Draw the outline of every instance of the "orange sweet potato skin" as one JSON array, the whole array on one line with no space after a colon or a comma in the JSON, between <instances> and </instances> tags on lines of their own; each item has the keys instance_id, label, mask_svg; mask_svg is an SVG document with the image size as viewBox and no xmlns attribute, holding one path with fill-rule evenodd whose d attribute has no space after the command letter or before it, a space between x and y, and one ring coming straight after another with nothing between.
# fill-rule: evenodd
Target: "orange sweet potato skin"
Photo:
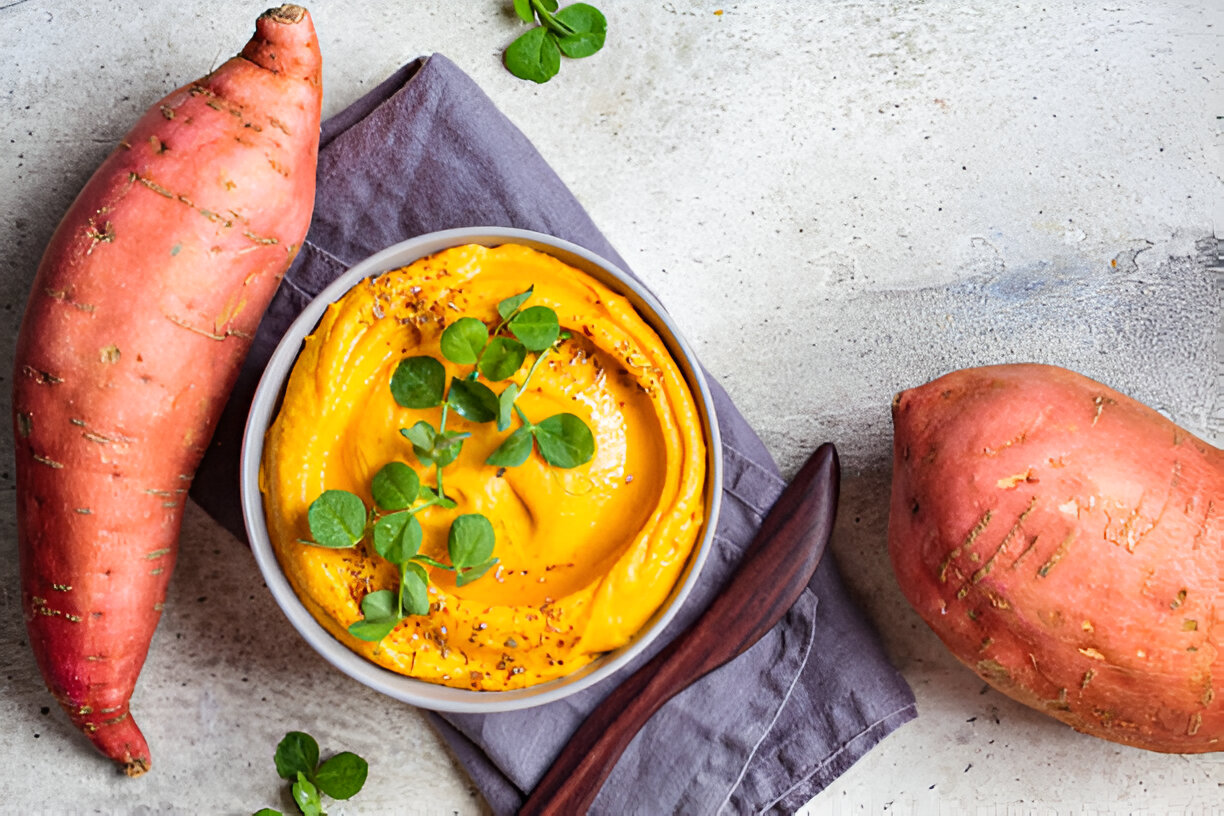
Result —
<instances>
[{"instance_id":1,"label":"orange sweet potato skin","mask_svg":"<svg viewBox=\"0 0 1224 816\"><path fill-rule=\"evenodd\" d=\"M1224 453L1180 428L1157 412L1103 385L1065 369L1036 365L1004 365L958 371L898 395L894 401L894 469L889 528L890 558L903 593L953 654L997 689L1090 735L1154 751L1188 753L1224 749L1224 659L1220 655L1224 552Z\"/></svg>"},{"instance_id":2,"label":"orange sweet potato skin","mask_svg":"<svg viewBox=\"0 0 1224 816\"><path fill-rule=\"evenodd\" d=\"M263 311L305 236L313 205L321 99L319 48L309 14L287 5L263 14L244 53L151 107L91 178L56 229L36 274L17 341L13 392L22 600L31 646L49 688L78 728L133 776L150 767L147 743L130 716L128 704L164 602L188 487Z\"/></svg>"}]
</instances>

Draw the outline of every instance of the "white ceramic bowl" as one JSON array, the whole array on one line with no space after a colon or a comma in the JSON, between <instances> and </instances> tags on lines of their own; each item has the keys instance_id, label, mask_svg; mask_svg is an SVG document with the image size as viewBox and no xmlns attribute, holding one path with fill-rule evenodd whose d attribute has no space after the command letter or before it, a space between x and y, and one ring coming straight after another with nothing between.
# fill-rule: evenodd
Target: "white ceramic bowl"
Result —
<instances>
[{"instance_id":1,"label":"white ceramic bowl","mask_svg":"<svg viewBox=\"0 0 1224 816\"><path fill-rule=\"evenodd\" d=\"M354 266L321 292L291 325L271 357L257 389L247 421L241 455L240 485L245 525L258 566L277 603L307 643L340 670L372 688L399 700L429 709L454 712L491 712L523 708L555 701L603 679L626 665L663 630L693 588L710 548L720 506L722 469L720 437L710 390L690 348L654 296L619 268L582 247L541 233L509 228L488 227L455 229L427 234L389 247ZM476 691L447 687L400 675L370 662L337 640L314 619L293 591L280 566L269 540L259 482L259 472L265 434L276 415L286 380L308 334L313 330L329 305L340 298L358 282L448 248L468 244L492 246L508 243L522 244L560 258L625 296L662 338L690 386L701 417L707 447L706 520L693 555L668 599L630 642L565 677L531 687L505 691Z\"/></svg>"}]
</instances>

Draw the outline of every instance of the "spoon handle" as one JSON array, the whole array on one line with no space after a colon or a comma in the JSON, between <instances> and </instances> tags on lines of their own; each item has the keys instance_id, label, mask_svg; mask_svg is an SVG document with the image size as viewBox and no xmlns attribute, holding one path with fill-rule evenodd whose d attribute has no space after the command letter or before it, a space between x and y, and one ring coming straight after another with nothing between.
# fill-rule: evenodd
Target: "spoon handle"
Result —
<instances>
[{"instance_id":1,"label":"spoon handle","mask_svg":"<svg viewBox=\"0 0 1224 816\"><path fill-rule=\"evenodd\" d=\"M745 555L744 560L697 622L609 694L579 727L521 808L520 816L585 813L624 750L649 719L666 701L701 677L748 649L784 615L806 587L822 556L833 527L839 483L838 457L833 445L826 443L815 451L773 506Z\"/></svg>"}]
</instances>

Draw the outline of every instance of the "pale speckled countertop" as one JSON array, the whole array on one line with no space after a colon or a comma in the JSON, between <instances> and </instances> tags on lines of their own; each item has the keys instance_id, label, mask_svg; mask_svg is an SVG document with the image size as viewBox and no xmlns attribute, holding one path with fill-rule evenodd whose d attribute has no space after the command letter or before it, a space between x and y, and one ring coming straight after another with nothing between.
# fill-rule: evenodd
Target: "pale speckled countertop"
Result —
<instances>
[{"instance_id":1,"label":"pale speckled countertop","mask_svg":"<svg viewBox=\"0 0 1224 816\"><path fill-rule=\"evenodd\" d=\"M413 56L440 51L460 65L531 138L631 265L666 303L710 370L721 379L788 474L824 439L838 443L845 473L834 552L850 584L918 698L919 714L804 808L809 813L1210 813L1224 803L1224 755L1185 757L1146 753L1084 737L997 694L953 660L905 604L890 573L885 546L891 434L887 408L893 392L967 365L1034 359L1073 367L1152 405L1216 444L1224 440L1224 275L1214 270L1216 229L1223 225L1224 5L1217 2L1014 3L866 2L604 2L612 33L604 51L536 87L503 71L498 54L518 29L507 2L357 3L321 0L311 5L325 58L325 114L337 112ZM137 782L117 777L73 731L43 688L25 639L18 600L11 437L5 432L0 460L0 724L0 811L16 813L242 813L282 802L269 755L286 730L306 727L330 750L357 750L375 766L365 791L332 813L480 814L481 801L418 712L358 687L304 648L264 589L248 552L191 505L167 607L133 703L153 748L157 768ZM86 178L145 106L240 48L264 4L221 0L166 3L0 0L0 358L11 361L16 327L43 245Z\"/></svg>"}]
</instances>

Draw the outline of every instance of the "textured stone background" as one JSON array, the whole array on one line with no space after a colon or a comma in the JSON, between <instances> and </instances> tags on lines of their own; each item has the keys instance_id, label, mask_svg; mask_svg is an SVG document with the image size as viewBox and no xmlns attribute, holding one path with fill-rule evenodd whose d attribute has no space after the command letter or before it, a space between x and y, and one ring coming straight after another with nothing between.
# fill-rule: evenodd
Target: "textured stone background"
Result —
<instances>
[{"instance_id":1,"label":"textured stone background","mask_svg":"<svg viewBox=\"0 0 1224 816\"><path fill-rule=\"evenodd\" d=\"M1028 359L1072 367L1152 405L1217 445L1224 441L1224 276L1214 269L1216 225L1223 223L1224 6L1216 2L1017 3L867 2L604 2L612 31L605 51L538 87L504 72L498 55L519 29L508 1L361 3L319 0L311 5L325 57L325 113L338 111L410 58L437 50L461 65L535 142L633 267L654 289L789 474L821 440L837 442L846 472L834 549L847 578L917 695L921 713L809 805L811 813L1059 812L1206 812L1224 797L1224 759L1153 755L1086 738L989 690L945 653L900 597L886 558L891 395L957 367ZM416 711L368 693L308 653L266 594L248 552L192 506L168 605L134 701L157 758L157 770L137 782L114 777L53 706L26 647L18 600L11 439L5 432L0 457L0 718L8 737L0 748L0 809L24 813L244 813L279 801L270 753L286 729L307 727L331 750L354 749L376 764L366 791L337 813L478 814L482 804ZM144 107L240 48L264 2L84 3L0 0L0 358L10 362L21 310L43 246L81 185ZM3 364L0 402L7 417L10 363Z\"/></svg>"}]
</instances>

